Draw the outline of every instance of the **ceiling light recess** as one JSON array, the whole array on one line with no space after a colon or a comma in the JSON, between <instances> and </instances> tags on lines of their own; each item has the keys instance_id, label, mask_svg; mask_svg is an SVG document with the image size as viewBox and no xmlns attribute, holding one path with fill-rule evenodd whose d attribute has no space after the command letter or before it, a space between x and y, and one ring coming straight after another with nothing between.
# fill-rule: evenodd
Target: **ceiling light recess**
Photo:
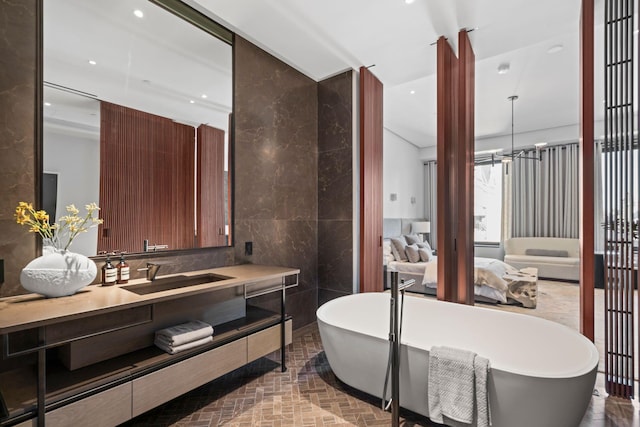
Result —
<instances>
[{"instance_id":1,"label":"ceiling light recess","mask_svg":"<svg viewBox=\"0 0 640 427\"><path fill-rule=\"evenodd\" d=\"M139 9L137 9L133 11L133 13L134 15L139 18L143 18L144 16L144 12Z\"/></svg>"},{"instance_id":2,"label":"ceiling light recess","mask_svg":"<svg viewBox=\"0 0 640 427\"><path fill-rule=\"evenodd\" d=\"M550 54L553 54L561 51L562 49L563 51L563 45L561 44L557 44L552 46L546 51Z\"/></svg>"},{"instance_id":3,"label":"ceiling light recess","mask_svg":"<svg viewBox=\"0 0 640 427\"><path fill-rule=\"evenodd\" d=\"M507 74L510 70L510 64L508 63L503 63L499 65L497 70L498 72L498 74L502 75Z\"/></svg>"}]
</instances>

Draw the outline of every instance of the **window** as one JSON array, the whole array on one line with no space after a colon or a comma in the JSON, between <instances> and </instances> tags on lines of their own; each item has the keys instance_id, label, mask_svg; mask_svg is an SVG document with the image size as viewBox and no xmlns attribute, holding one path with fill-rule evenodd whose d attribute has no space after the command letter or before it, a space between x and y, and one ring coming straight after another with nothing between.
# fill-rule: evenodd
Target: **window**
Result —
<instances>
[{"instance_id":1,"label":"window","mask_svg":"<svg viewBox=\"0 0 640 427\"><path fill-rule=\"evenodd\" d=\"M502 162L491 165L491 163L476 165L474 171L474 239L476 243L499 243L501 238L502 214Z\"/></svg>"}]
</instances>

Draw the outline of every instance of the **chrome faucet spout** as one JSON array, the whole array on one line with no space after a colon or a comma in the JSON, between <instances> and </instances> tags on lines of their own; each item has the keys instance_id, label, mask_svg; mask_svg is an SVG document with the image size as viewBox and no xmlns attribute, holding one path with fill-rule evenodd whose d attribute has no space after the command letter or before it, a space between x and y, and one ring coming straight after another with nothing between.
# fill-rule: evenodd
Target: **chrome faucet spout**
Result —
<instances>
[{"instance_id":1,"label":"chrome faucet spout","mask_svg":"<svg viewBox=\"0 0 640 427\"><path fill-rule=\"evenodd\" d=\"M140 271L146 271L146 279L149 281L154 281L161 266L161 264L151 263L153 262L147 262L146 267L147 268L141 268L137 270Z\"/></svg>"}]
</instances>

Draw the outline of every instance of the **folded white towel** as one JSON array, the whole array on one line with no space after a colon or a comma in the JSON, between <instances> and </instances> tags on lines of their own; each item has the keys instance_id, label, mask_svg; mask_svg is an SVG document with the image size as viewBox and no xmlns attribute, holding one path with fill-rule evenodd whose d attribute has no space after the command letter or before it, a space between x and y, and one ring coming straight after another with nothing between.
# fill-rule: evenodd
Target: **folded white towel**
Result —
<instances>
[{"instance_id":1,"label":"folded white towel","mask_svg":"<svg viewBox=\"0 0 640 427\"><path fill-rule=\"evenodd\" d=\"M163 343L170 346L178 346L210 336L213 334L213 328L210 324L197 320L192 321L181 324L156 331L155 335L156 339L160 338Z\"/></svg>"},{"instance_id":2,"label":"folded white towel","mask_svg":"<svg viewBox=\"0 0 640 427\"><path fill-rule=\"evenodd\" d=\"M474 405L477 413L476 423L478 427L488 427L491 423L487 387L487 382L489 367L489 361L469 351L447 347L432 347L429 354L428 385L428 394L429 418L436 422L443 423L443 416L462 423L471 424L474 418Z\"/></svg>"},{"instance_id":3,"label":"folded white towel","mask_svg":"<svg viewBox=\"0 0 640 427\"><path fill-rule=\"evenodd\" d=\"M206 344L213 341L213 336L209 336L195 341L193 341L177 346L169 346L161 342L155 341L156 346L170 354L174 354L190 349L194 348L201 345Z\"/></svg>"}]
</instances>

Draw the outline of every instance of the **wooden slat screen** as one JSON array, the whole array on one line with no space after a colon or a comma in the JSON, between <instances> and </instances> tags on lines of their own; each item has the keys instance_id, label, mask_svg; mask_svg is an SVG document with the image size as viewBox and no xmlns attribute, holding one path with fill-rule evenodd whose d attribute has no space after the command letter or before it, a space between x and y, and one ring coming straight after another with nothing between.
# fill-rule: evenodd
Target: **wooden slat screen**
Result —
<instances>
[{"instance_id":1,"label":"wooden slat screen","mask_svg":"<svg viewBox=\"0 0 640 427\"><path fill-rule=\"evenodd\" d=\"M117 250L131 252L142 252L144 239L148 239L150 244L166 244L171 249L193 248L194 221L193 208L194 181L193 176L195 129L174 123L169 119L118 105L101 102L100 195L101 214L105 222L99 229L98 252L109 252ZM191 198L191 203L187 199L188 194Z\"/></svg>"},{"instance_id":2,"label":"wooden slat screen","mask_svg":"<svg viewBox=\"0 0 640 427\"><path fill-rule=\"evenodd\" d=\"M634 0L605 0L605 96L604 189L605 233L605 383L607 392L611 395L626 398L634 397L634 316L633 291L634 265L633 232L634 210L637 212L636 185L633 178L638 166L638 159L633 155L635 120L633 108L635 94L633 85L635 53L634 48Z\"/></svg>"},{"instance_id":3,"label":"wooden slat screen","mask_svg":"<svg viewBox=\"0 0 640 427\"><path fill-rule=\"evenodd\" d=\"M198 143L197 150L198 165L197 182L197 196L196 203L198 207L197 222L197 239L199 247L219 246L227 245L227 239L225 231L225 207L223 202L225 193L224 164L224 145L225 131L205 125L199 125L197 132L197 139Z\"/></svg>"},{"instance_id":4,"label":"wooden slat screen","mask_svg":"<svg viewBox=\"0 0 640 427\"><path fill-rule=\"evenodd\" d=\"M383 206L382 202L383 192L382 158L383 152L383 84L365 67L360 67L360 204L360 292L379 292L383 290L382 246Z\"/></svg>"}]
</instances>

